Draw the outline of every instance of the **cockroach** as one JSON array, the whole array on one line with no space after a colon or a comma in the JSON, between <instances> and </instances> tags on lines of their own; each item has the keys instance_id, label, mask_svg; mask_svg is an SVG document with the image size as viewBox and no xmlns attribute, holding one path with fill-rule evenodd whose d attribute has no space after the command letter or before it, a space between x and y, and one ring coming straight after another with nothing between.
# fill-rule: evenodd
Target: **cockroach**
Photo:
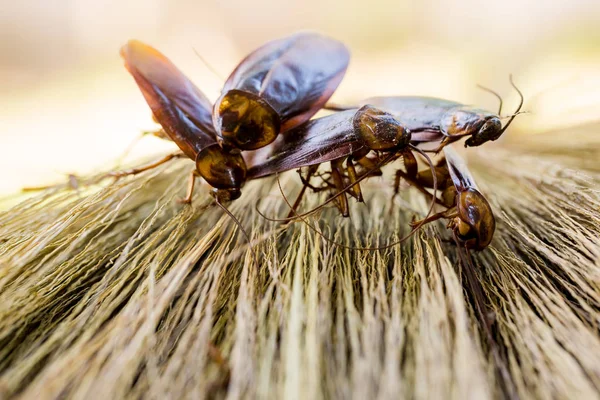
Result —
<instances>
[{"instance_id":1,"label":"cockroach","mask_svg":"<svg viewBox=\"0 0 600 400\"><path fill-rule=\"evenodd\" d=\"M183 202L191 202L195 178L201 176L215 189L213 194L219 202L237 199L241 194L241 188L246 180L246 164L239 151L261 148L272 142L280 132L294 127L309 119L326 103L342 79L349 61L349 52L341 42L313 33L299 33L286 38L270 42L248 55L233 72L225 84L222 95L213 107L204 94L168 59L154 48L132 39L121 50L125 65L134 78L164 133L179 146L183 153L174 154L141 168L111 174L116 177L138 173L160 165L176 157L186 156L195 161L196 167L191 175L187 195Z\"/></svg>"},{"instance_id":2,"label":"cockroach","mask_svg":"<svg viewBox=\"0 0 600 400\"><path fill-rule=\"evenodd\" d=\"M434 166L426 154L411 143L411 133L397 120L390 114L368 105L355 110L348 110L313 120L284 133L270 146L253 153L246 154L249 164L248 177L255 179L302 167L308 167L309 175L315 172L321 163L331 162L331 182L327 182L323 188L311 187L307 179L303 180L304 185L294 204L289 203L282 190L282 195L292 211L287 219L272 219L259 212L264 217L270 220L284 222L299 219L330 243L340 247L352 250L378 250L391 247L403 242L415 233L420 226L416 226L411 232L404 237L385 246L373 247L354 247L335 242L307 222L304 217L335 200L343 216L349 216L346 193L350 193L360 201L362 197L360 182L371 176L374 171L403 156L405 164L417 166L413 151L421 153L426 159L434 173ZM337 191L332 197L317 208L301 214L295 212L300 200L308 187L316 191L328 189ZM436 195L436 176L432 176L432 185L434 190L433 199ZM430 215L435 204L432 200L428 213ZM362 167L362 171L358 172L356 167ZM376 157L368 157L373 152Z\"/></svg>"},{"instance_id":3,"label":"cockroach","mask_svg":"<svg viewBox=\"0 0 600 400\"><path fill-rule=\"evenodd\" d=\"M213 111L213 120L217 135L224 146L245 150L254 150L265 146L274 141L279 133L293 128L307 121L324 106L340 83L347 69L350 55L348 49L340 42L315 33L298 33L285 38L269 42L251 53L235 69L224 84L222 94L216 102Z\"/></svg>"},{"instance_id":4,"label":"cockroach","mask_svg":"<svg viewBox=\"0 0 600 400\"><path fill-rule=\"evenodd\" d=\"M372 152L390 156L388 162L401 157L414 159L412 152L415 148L411 143L411 133L397 120L390 114L371 106L367 105L357 110L348 110L312 120L282 134L280 138L268 148L252 155L248 155L248 161L251 165L248 171L248 179L254 179L301 167L309 167L309 174L314 173L320 163L331 162L331 181L324 186L341 192L348 181L350 185L349 193L361 201L362 197L356 166L362 166L366 170L373 169L374 162L365 156ZM344 194L338 197L338 206L343 216L349 216L347 196ZM305 178L301 195L309 184ZM310 187L316 192L321 188Z\"/></svg>"},{"instance_id":5,"label":"cockroach","mask_svg":"<svg viewBox=\"0 0 600 400\"><path fill-rule=\"evenodd\" d=\"M510 117L507 123L503 127L500 115L502 111L502 98L491 89L481 88L492 93L499 98L500 102L499 110L497 114L453 101L429 97L405 96L377 97L369 98L360 103L374 106L393 115L411 131L416 141L421 136L427 142L437 140L441 141L440 146L434 151L439 152L444 146L465 137L470 137L464 142L465 147L479 146L489 141L495 141L505 132L521 109L524 99L523 95L514 83L511 75L510 83L520 96L520 103L516 110ZM335 105L327 105L326 107L333 110L344 110L351 107L346 107Z\"/></svg>"},{"instance_id":6,"label":"cockroach","mask_svg":"<svg viewBox=\"0 0 600 400\"><path fill-rule=\"evenodd\" d=\"M192 172L188 194L184 201L190 203L196 176L201 176L215 189L214 196L219 201L228 201L239 197L240 189L246 178L246 165L241 155L226 151L218 144L214 128L212 124L211 104L204 94L163 55L153 48L138 41L130 41L121 50L121 55L124 59L126 67L135 80L152 111L154 116L170 139L174 141L186 157L195 161L196 169ZM177 155L170 155L145 167L113 173L117 177L138 173L149 169L182 155L178 153Z\"/></svg>"},{"instance_id":7,"label":"cockroach","mask_svg":"<svg viewBox=\"0 0 600 400\"><path fill-rule=\"evenodd\" d=\"M454 240L465 248L478 251L487 247L491 242L495 229L495 220L491 206L479 190L463 159L451 146L446 146L443 151L444 157L435 169L437 187L441 192L441 198L435 202L444 206L446 210L429 216L423 220L412 222L413 227L441 219L448 219L448 228L452 230ZM427 170L412 176L405 175L406 180L413 185L423 189L433 186L432 172Z\"/></svg>"}]
</instances>

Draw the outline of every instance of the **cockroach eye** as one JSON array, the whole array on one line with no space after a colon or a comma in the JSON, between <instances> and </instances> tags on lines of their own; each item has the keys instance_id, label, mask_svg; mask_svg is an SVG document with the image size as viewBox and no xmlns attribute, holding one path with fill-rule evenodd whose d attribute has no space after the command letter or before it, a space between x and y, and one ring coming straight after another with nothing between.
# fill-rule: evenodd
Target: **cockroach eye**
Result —
<instances>
[{"instance_id":1,"label":"cockroach eye","mask_svg":"<svg viewBox=\"0 0 600 400\"><path fill-rule=\"evenodd\" d=\"M402 126L402 124L391 115L370 105L366 105L357 111L353 121L354 129L360 137L371 150L384 151L388 151L401 149L405 147L409 144L411 136L410 132Z\"/></svg>"}]
</instances>

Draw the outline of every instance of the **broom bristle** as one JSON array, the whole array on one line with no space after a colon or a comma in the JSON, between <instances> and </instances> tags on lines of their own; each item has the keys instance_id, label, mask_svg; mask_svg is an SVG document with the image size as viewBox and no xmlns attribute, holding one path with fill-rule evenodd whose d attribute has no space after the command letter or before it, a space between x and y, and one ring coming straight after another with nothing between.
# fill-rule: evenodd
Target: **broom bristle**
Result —
<instances>
[{"instance_id":1,"label":"broom bristle","mask_svg":"<svg viewBox=\"0 0 600 400\"><path fill-rule=\"evenodd\" d=\"M476 280L481 287L491 322L491 331L507 373L502 375L474 306L473 294L460 273L458 254L443 223L429 226L403 245L381 251L354 252L331 245L300 222L285 228L259 217L255 206L270 216L284 217L288 211L273 178L246 184L241 198L227 206L249 232L261 265L257 271L247 240L219 207L214 206L206 185L198 185L193 206L182 206L175 201L184 195L190 162L182 160L110 185L88 187L79 192L63 188L44 192L0 214L0 396L45 399L68 398L310 398L494 398L511 393L524 398L598 398L600 390L600 125L472 148L464 152L474 176L494 208L498 226L491 247L473 256ZM416 190L405 190L391 211L390 176L363 185L367 203L353 206L350 220L343 220L333 208L309 219L334 240L356 246L384 245L406 234L412 216L425 214L429 205ZM300 189L296 175L291 172L282 177L283 188L291 196ZM324 196L307 195L306 208L320 204Z\"/></svg>"}]
</instances>

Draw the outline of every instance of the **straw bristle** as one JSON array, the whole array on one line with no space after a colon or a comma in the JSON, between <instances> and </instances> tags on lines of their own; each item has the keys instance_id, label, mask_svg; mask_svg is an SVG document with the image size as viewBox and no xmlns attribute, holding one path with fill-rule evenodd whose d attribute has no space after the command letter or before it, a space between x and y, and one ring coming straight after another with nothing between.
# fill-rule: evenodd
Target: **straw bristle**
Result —
<instances>
[{"instance_id":1,"label":"straw bristle","mask_svg":"<svg viewBox=\"0 0 600 400\"><path fill-rule=\"evenodd\" d=\"M288 210L272 177L245 185L241 198L227 206L251 234L261 264L258 270L247 242L224 212L213 205L206 185L199 185L192 207L179 205L175 199L183 197L191 162L180 160L140 175L78 193L68 189L50 190L0 214L0 397L109 399L116 398L464 398L485 399L507 395L485 332L474 311L473 297L458 268L458 256L443 223L430 226L403 245L377 252L354 252L330 245L300 222L287 227L261 219L254 206L271 216L285 216ZM600 125L488 145L464 151L478 184L493 205L498 225L491 247L474 255L475 272L493 319L493 333L508 372L509 385L523 398L598 398L600 390ZM406 234L412 216L425 214L428 204L416 190L406 190L391 211L390 176L363 185L367 205L354 205L350 220L343 220L333 208L309 219L330 237L350 245L383 245ZM290 197L300 189L297 176L291 172L283 176L282 185ZM304 207L315 206L326 197L310 194Z\"/></svg>"}]
</instances>

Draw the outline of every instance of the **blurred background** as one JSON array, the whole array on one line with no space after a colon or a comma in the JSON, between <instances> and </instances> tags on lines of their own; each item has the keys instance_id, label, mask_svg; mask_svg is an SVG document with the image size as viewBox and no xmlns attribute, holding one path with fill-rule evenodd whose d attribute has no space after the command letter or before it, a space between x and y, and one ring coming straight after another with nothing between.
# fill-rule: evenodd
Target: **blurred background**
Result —
<instances>
[{"instance_id":1,"label":"blurred background","mask_svg":"<svg viewBox=\"0 0 600 400\"><path fill-rule=\"evenodd\" d=\"M149 109L118 55L119 47L132 37L149 43L168 56L214 101L222 84L241 57L264 42L302 29L318 30L345 42L353 52L350 68L333 100L342 103L376 95L410 94L444 97L496 111L497 99L475 87L478 83L497 90L505 98L507 114L516 105L517 97L507 81L510 72L526 97L525 109L531 113L518 117L504 140L517 140L524 135L542 134L548 130L596 121L600 116L600 0L520 0L486 1L477 0L369 1L348 0L335 2L308 0L254 1L158 0L1 0L0 27L0 193L6 194L24 187L64 182L67 173L83 174L102 168L110 168L141 131L155 128ZM170 149L172 145L149 136L138 145L129 159Z\"/></svg>"}]
</instances>

